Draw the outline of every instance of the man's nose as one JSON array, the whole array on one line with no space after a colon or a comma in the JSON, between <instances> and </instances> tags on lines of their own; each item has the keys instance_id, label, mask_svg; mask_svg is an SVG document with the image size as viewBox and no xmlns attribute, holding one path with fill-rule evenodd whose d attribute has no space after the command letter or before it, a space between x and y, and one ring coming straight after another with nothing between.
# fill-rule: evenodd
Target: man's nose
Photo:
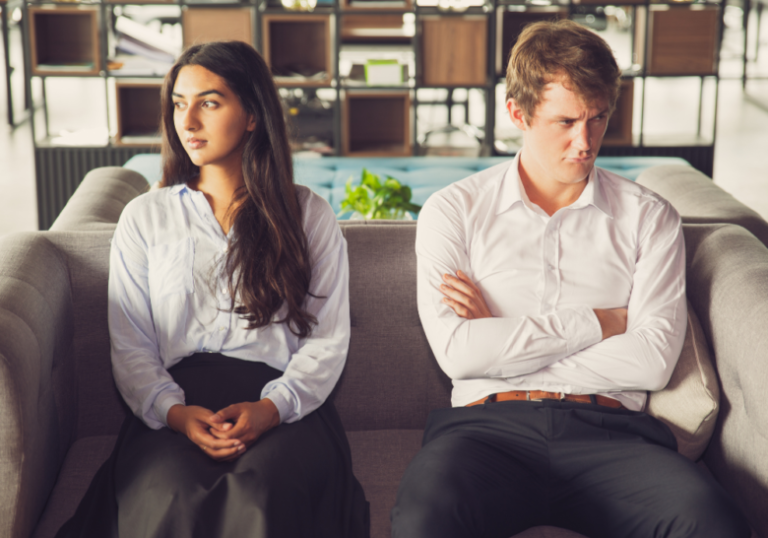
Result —
<instances>
[{"instance_id":1,"label":"man's nose","mask_svg":"<svg viewBox=\"0 0 768 538\"><path fill-rule=\"evenodd\" d=\"M587 123L585 122L583 123L577 123L576 128L573 144L577 149L584 151L588 151L591 149L592 139L591 132Z\"/></svg>"}]
</instances>

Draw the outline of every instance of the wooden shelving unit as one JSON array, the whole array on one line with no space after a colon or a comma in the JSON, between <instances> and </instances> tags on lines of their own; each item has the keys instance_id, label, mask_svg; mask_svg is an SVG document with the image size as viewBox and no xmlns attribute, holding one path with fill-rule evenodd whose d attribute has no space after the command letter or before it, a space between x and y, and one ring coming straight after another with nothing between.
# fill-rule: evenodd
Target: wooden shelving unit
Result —
<instances>
[{"instance_id":1,"label":"wooden shelving unit","mask_svg":"<svg viewBox=\"0 0 768 538\"><path fill-rule=\"evenodd\" d=\"M326 15L265 14L262 18L262 29L263 33L262 50L265 60L271 69L277 86L330 86L334 75L332 49L331 16Z\"/></svg>"},{"instance_id":2,"label":"wooden shelving unit","mask_svg":"<svg viewBox=\"0 0 768 538\"><path fill-rule=\"evenodd\" d=\"M98 75L101 69L99 29L99 9L93 6L46 6L28 7L31 74L41 76L57 76Z\"/></svg>"},{"instance_id":3,"label":"wooden shelving unit","mask_svg":"<svg viewBox=\"0 0 768 538\"><path fill-rule=\"evenodd\" d=\"M632 128L634 103L634 80L630 78L622 80L621 92L618 99L615 110L609 121L603 141L603 146L631 146L633 142L633 132Z\"/></svg>"},{"instance_id":4,"label":"wooden shelving unit","mask_svg":"<svg viewBox=\"0 0 768 538\"><path fill-rule=\"evenodd\" d=\"M422 18L421 59L421 85L427 87L474 87L487 85L489 79L487 70L488 48L488 18L480 14L461 17L426 16Z\"/></svg>"},{"instance_id":5,"label":"wooden shelving unit","mask_svg":"<svg viewBox=\"0 0 768 538\"><path fill-rule=\"evenodd\" d=\"M719 7L702 5L684 6L650 5L648 19L647 74L652 76L663 75L715 75L717 67L717 55L719 42L720 12Z\"/></svg>"},{"instance_id":6,"label":"wooden shelving unit","mask_svg":"<svg viewBox=\"0 0 768 538\"><path fill-rule=\"evenodd\" d=\"M183 43L185 48L195 44L224 40L235 40L244 42L252 45L256 44L254 34L254 14L252 9L247 7L237 8L225 8L188 6L182 12Z\"/></svg>"},{"instance_id":7,"label":"wooden shelving unit","mask_svg":"<svg viewBox=\"0 0 768 538\"><path fill-rule=\"evenodd\" d=\"M633 23L632 44L633 66L627 73L619 103L606 133L602 155L679 155L704 172L711 174L715 136L700 132L705 79L714 78L717 101L718 48L722 32L722 4L701 0L689 5L677 5L671 0L571 0L571 4L536 5L518 0L492 0L461 13L444 12L411 0L339 0L318 5L313 13L288 11L267 0L249 0L208 3L186 0L139 0L138 4L164 4L178 6L184 46L221 39L237 39L254 45L264 56L285 99L296 104L285 108L291 118L308 120L295 132L308 140L308 145L338 155L373 156L422 155L426 138L418 124L420 106L445 106L449 112L445 126L432 129L431 134L459 130L478 141L481 156L504 152L495 148L496 93L503 80L509 51L524 25L537 20L581 16L608 5L624 7ZM87 162L119 165L136 152L157 151L159 72L141 73L106 69L114 38L111 27L123 0L59 4L42 0L21 3L25 28L25 91L34 111L43 111L44 123L31 112L38 176L38 192L60 191L57 200L40 200L40 225L44 230L55 217L50 208L65 203L69 191L55 184L57 176L84 177ZM99 147L58 147L48 135L48 113L45 103L46 80L50 77L87 76L103 78L107 100L107 123L116 133L111 141ZM644 136L644 112L655 104L645 96L648 78L694 76L702 81L699 97L699 127L690 142L660 141ZM357 45L397 49L402 67L413 66L401 84L368 88L362 80L338 72L342 48L350 47L353 65L360 69ZM451 126L451 109L462 104L468 119L469 96L464 100L463 93L485 101L485 122L467 128ZM42 108L31 101L33 77L42 82ZM59 162L67 162L72 170L60 171ZM113 86L116 108L109 105ZM425 87L448 92L425 92ZM127 81L126 76L145 78Z\"/></svg>"},{"instance_id":8,"label":"wooden shelving unit","mask_svg":"<svg viewBox=\"0 0 768 538\"><path fill-rule=\"evenodd\" d=\"M411 108L409 91L375 92L371 91L357 92L348 90L343 101L343 154L349 156L411 156L410 123Z\"/></svg>"},{"instance_id":9,"label":"wooden shelving unit","mask_svg":"<svg viewBox=\"0 0 768 538\"><path fill-rule=\"evenodd\" d=\"M160 144L161 140L160 131L161 114L160 99L161 81L140 81L118 80L116 86L117 132L115 139L116 144L124 146L145 146L149 144Z\"/></svg>"}]
</instances>

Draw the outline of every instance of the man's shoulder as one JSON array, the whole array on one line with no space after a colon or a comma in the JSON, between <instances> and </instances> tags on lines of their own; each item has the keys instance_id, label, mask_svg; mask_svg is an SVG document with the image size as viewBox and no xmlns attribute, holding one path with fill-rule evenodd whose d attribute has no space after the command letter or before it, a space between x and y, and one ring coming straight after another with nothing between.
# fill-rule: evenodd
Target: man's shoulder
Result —
<instances>
[{"instance_id":1,"label":"man's shoulder","mask_svg":"<svg viewBox=\"0 0 768 538\"><path fill-rule=\"evenodd\" d=\"M657 206L671 206L668 201L653 191L644 186L611 171L597 167L596 168L601 188L610 199L620 204L629 203L633 205L638 204Z\"/></svg>"},{"instance_id":2,"label":"man's shoulder","mask_svg":"<svg viewBox=\"0 0 768 538\"><path fill-rule=\"evenodd\" d=\"M432 194L426 202L425 207L434 205L454 207L468 213L472 207L485 203L492 202L502 180L513 161L509 160L480 171L446 186Z\"/></svg>"}]
</instances>

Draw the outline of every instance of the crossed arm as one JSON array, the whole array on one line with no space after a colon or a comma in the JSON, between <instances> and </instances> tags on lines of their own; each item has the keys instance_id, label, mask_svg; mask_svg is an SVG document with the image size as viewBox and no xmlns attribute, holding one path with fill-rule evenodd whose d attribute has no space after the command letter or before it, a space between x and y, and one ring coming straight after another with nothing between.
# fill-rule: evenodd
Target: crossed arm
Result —
<instances>
[{"instance_id":1,"label":"crossed arm","mask_svg":"<svg viewBox=\"0 0 768 538\"><path fill-rule=\"evenodd\" d=\"M442 302L448 305L460 317L470 320L475 319L490 318L492 315L479 288L459 269L455 277L447 273L443 275L444 283L439 287L444 296ZM627 308L615 308L613 309L593 309L602 329L602 339L625 333L627 325Z\"/></svg>"}]
</instances>

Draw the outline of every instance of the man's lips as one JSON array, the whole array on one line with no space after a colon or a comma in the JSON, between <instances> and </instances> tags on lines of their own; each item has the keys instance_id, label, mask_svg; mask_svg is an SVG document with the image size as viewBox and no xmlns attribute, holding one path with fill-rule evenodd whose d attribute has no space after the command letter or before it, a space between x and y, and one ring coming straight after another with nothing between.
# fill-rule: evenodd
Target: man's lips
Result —
<instances>
[{"instance_id":1,"label":"man's lips","mask_svg":"<svg viewBox=\"0 0 768 538\"><path fill-rule=\"evenodd\" d=\"M568 158L567 161L578 164L590 162L595 157L592 155L588 155L590 156L574 157Z\"/></svg>"},{"instance_id":2,"label":"man's lips","mask_svg":"<svg viewBox=\"0 0 768 538\"><path fill-rule=\"evenodd\" d=\"M207 142L206 140L203 140L192 137L187 139L187 145L192 149L198 149L204 146Z\"/></svg>"}]
</instances>

